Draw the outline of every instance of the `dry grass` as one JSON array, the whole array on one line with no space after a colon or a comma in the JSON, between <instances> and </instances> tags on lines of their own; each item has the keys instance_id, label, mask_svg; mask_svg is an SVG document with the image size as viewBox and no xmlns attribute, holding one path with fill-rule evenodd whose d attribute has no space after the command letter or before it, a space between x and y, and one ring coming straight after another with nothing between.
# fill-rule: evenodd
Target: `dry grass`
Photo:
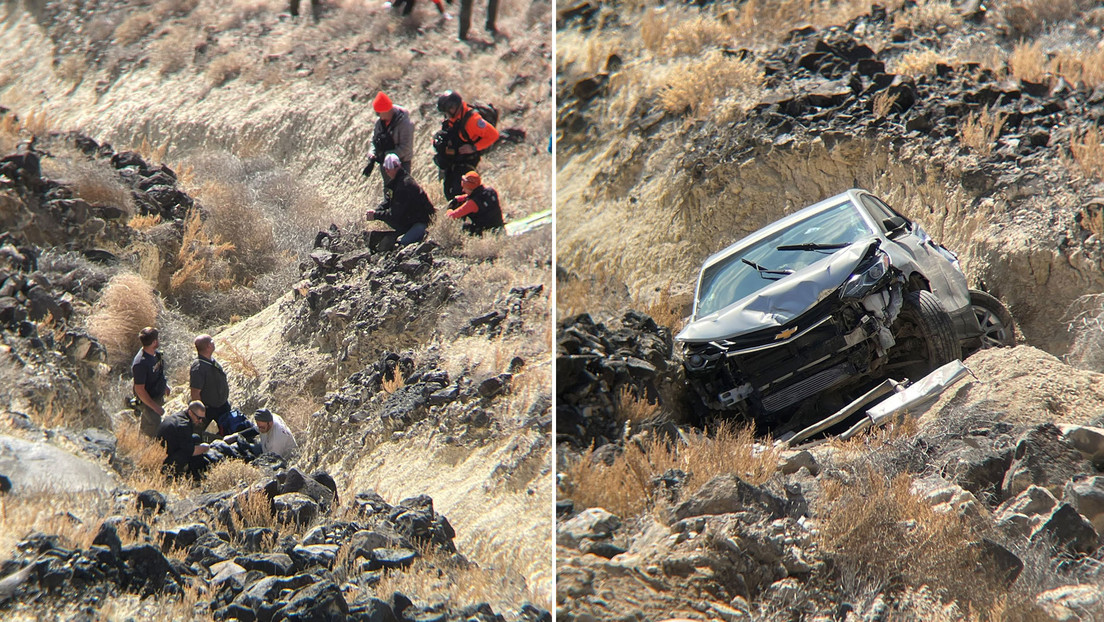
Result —
<instances>
[{"instance_id":1,"label":"dry grass","mask_svg":"<svg viewBox=\"0 0 1104 622\"><path fill-rule=\"evenodd\" d=\"M127 225L129 228L139 231L145 231L154 227L162 223L161 215L135 215L128 220Z\"/></svg>"},{"instance_id":2,"label":"dry grass","mask_svg":"<svg viewBox=\"0 0 1104 622\"><path fill-rule=\"evenodd\" d=\"M184 222L184 230L181 246L176 259L176 269L170 278L170 291L175 295L181 296L197 290L208 291L217 288L221 290L229 289L232 283L224 267L224 256L234 249L234 244L223 241L221 235L209 233L198 209L193 209L188 212Z\"/></svg>"},{"instance_id":3,"label":"dry grass","mask_svg":"<svg viewBox=\"0 0 1104 622\"><path fill-rule=\"evenodd\" d=\"M1055 72L1074 84L1084 84L1090 89L1104 85L1104 45L1098 45L1092 50L1070 50L1057 52L1052 62Z\"/></svg>"},{"instance_id":4,"label":"dry grass","mask_svg":"<svg viewBox=\"0 0 1104 622\"><path fill-rule=\"evenodd\" d=\"M968 524L952 513L937 513L927 501L911 492L912 479L906 473L892 477L868 465L846 483L833 479L824 481L816 514L820 517L819 544L822 550L832 558L847 584L880 589L893 584L915 586L928 585L961 602L985 606L992 603L1000 590L976 569L978 561L976 550L964 545L977 540L978 536Z\"/></svg>"},{"instance_id":5,"label":"dry grass","mask_svg":"<svg viewBox=\"0 0 1104 622\"><path fill-rule=\"evenodd\" d=\"M134 205L131 193L112 169L96 162L82 159L69 161L64 172L64 178L71 184L77 196L91 204L108 205L119 208L130 214L134 213Z\"/></svg>"},{"instance_id":6,"label":"dry grass","mask_svg":"<svg viewBox=\"0 0 1104 622\"><path fill-rule=\"evenodd\" d=\"M556 317L561 320L583 313L591 313L597 321L599 316L618 311L629 303L629 295L624 283L604 270L599 269L583 277L557 281L556 290Z\"/></svg>"},{"instance_id":7,"label":"dry grass","mask_svg":"<svg viewBox=\"0 0 1104 622\"><path fill-rule=\"evenodd\" d=\"M79 84L83 79L88 66L87 61L83 54L74 52L67 55L57 64L55 71L58 77L63 81L72 84Z\"/></svg>"},{"instance_id":8,"label":"dry grass","mask_svg":"<svg viewBox=\"0 0 1104 622\"><path fill-rule=\"evenodd\" d=\"M756 63L728 57L717 51L706 54L703 58L674 63L667 71L665 78L660 81L660 98L665 111L674 114L683 114L689 110L694 117L701 118L709 114L722 98L733 97L745 111L760 96L763 74Z\"/></svg>"},{"instance_id":9,"label":"dry grass","mask_svg":"<svg viewBox=\"0 0 1104 622\"><path fill-rule=\"evenodd\" d=\"M638 395L639 391L629 386L623 386L617 391L615 416L620 423L635 426L650 420L659 414L660 410L657 403L649 400L642 396Z\"/></svg>"},{"instance_id":10,"label":"dry grass","mask_svg":"<svg viewBox=\"0 0 1104 622\"><path fill-rule=\"evenodd\" d=\"M234 489L251 484L259 480L261 476L260 470L253 466L240 460L227 459L219 462L209 469L203 484L203 489L210 492Z\"/></svg>"},{"instance_id":11,"label":"dry grass","mask_svg":"<svg viewBox=\"0 0 1104 622\"><path fill-rule=\"evenodd\" d=\"M1009 35L1015 38L1022 38L1039 31L1049 24L1070 19L1081 8L1089 8L1095 0L1010 0L999 5L992 19L993 23L1001 25Z\"/></svg>"},{"instance_id":12,"label":"dry grass","mask_svg":"<svg viewBox=\"0 0 1104 622\"><path fill-rule=\"evenodd\" d=\"M925 49L921 51L904 53L896 62L894 70L898 73L914 77L929 75L934 75L938 63L945 62L940 54L930 49ZM875 100L877 104L877 96L886 96L885 90L876 96ZM877 105L874 112L878 113Z\"/></svg>"},{"instance_id":13,"label":"dry grass","mask_svg":"<svg viewBox=\"0 0 1104 622\"><path fill-rule=\"evenodd\" d=\"M687 296L677 296L672 293L672 283L668 282L648 304L634 305L651 318L660 326L668 328L673 334L678 332L682 327L685 320L689 315L692 300Z\"/></svg>"},{"instance_id":14,"label":"dry grass","mask_svg":"<svg viewBox=\"0 0 1104 622\"><path fill-rule=\"evenodd\" d=\"M992 152L995 144L1000 135L1006 120L1006 115L1002 113L993 113L987 109L983 109L976 113L971 113L959 128L959 136L962 143L982 157L988 157Z\"/></svg>"},{"instance_id":15,"label":"dry grass","mask_svg":"<svg viewBox=\"0 0 1104 622\"><path fill-rule=\"evenodd\" d=\"M244 377L250 379L257 379L260 373L256 365L252 354L242 352L229 341L224 341L220 346L220 358L230 367Z\"/></svg>"},{"instance_id":16,"label":"dry grass","mask_svg":"<svg viewBox=\"0 0 1104 622\"><path fill-rule=\"evenodd\" d=\"M238 529L257 527L273 528L278 526L276 518L271 510L271 503L264 490L253 490L241 496L239 502L238 512L232 512L231 517L237 524Z\"/></svg>"},{"instance_id":17,"label":"dry grass","mask_svg":"<svg viewBox=\"0 0 1104 622\"><path fill-rule=\"evenodd\" d=\"M921 31L937 29L941 27L954 29L960 27L962 23L962 18L959 11L951 2L931 1L927 2L920 2L897 14L894 25L898 27L908 27L916 31Z\"/></svg>"},{"instance_id":18,"label":"dry grass","mask_svg":"<svg viewBox=\"0 0 1104 622\"><path fill-rule=\"evenodd\" d=\"M1085 175L1100 180L1104 180L1104 145L1100 129L1093 125L1078 137L1073 139L1071 143L1071 151L1073 159Z\"/></svg>"},{"instance_id":19,"label":"dry grass","mask_svg":"<svg viewBox=\"0 0 1104 622\"><path fill-rule=\"evenodd\" d=\"M94 536L103 516L111 512L112 495L105 491L94 491L78 493L66 493L54 491L21 491L0 496L0 557L7 559L14 551L15 543L35 531L58 535L70 546L86 546Z\"/></svg>"},{"instance_id":20,"label":"dry grass","mask_svg":"<svg viewBox=\"0 0 1104 622\"><path fill-rule=\"evenodd\" d=\"M699 55L708 48L721 46L727 41L729 29L719 22L710 17L698 17L687 21L681 22L669 28L666 34L663 38L662 45L655 51L669 57L690 55L695 56Z\"/></svg>"},{"instance_id":21,"label":"dry grass","mask_svg":"<svg viewBox=\"0 0 1104 622\"><path fill-rule=\"evenodd\" d=\"M146 33L151 30L157 17L150 11L141 11L143 12L133 13L121 22L115 29L112 36L115 44L125 46L135 43L145 36Z\"/></svg>"},{"instance_id":22,"label":"dry grass","mask_svg":"<svg viewBox=\"0 0 1104 622\"><path fill-rule=\"evenodd\" d=\"M653 438L628 444L610 467L593 458L593 452L586 452L564 469L564 478L560 484L560 497L572 499L578 508L601 507L624 518L637 516L655 504L651 480L670 469L679 469L690 474L686 487L692 490L720 474L735 473L752 484L763 484L778 468L779 450L770 447L768 440L758 445L752 430L723 424L710 434L697 434L678 444L671 444L661 439Z\"/></svg>"},{"instance_id":23,"label":"dry grass","mask_svg":"<svg viewBox=\"0 0 1104 622\"><path fill-rule=\"evenodd\" d=\"M122 273L113 277L107 285L88 320L88 331L107 349L109 363L114 366L128 363L141 346L137 334L143 327L156 325L159 304L151 286L139 275L132 273Z\"/></svg>"},{"instance_id":24,"label":"dry grass","mask_svg":"<svg viewBox=\"0 0 1104 622\"><path fill-rule=\"evenodd\" d=\"M400 388L405 385L405 379L401 373L397 371L389 377L384 377L381 384L381 391L386 395L390 395Z\"/></svg>"},{"instance_id":25,"label":"dry grass","mask_svg":"<svg viewBox=\"0 0 1104 622\"><path fill-rule=\"evenodd\" d=\"M248 56L242 52L234 51L215 58L208 66L206 72L207 83L211 88L216 88L241 75L250 65Z\"/></svg>"},{"instance_id":26,"label":"dry grass","mask_svg":"<svg viewBox=\"0 0 1104 622\"><path fill-rule=\"evenodd\" d=\"M449 560L447 556L422 547L419 551L423 554L409 567L403 570L386 572L380 582L366 593L373 596L387 595L397 592L411 595L417 605L424 606L447 603L454 607L480 603L490 603L497 611L528 599L526 594L517 594L499 573L473 565L459 565ZM511 600L511 596L516 596L518 600Z\"/></svg>"},{"instance_id":27,"label":"dry grass","mask_svg":"<svg viewBox=\"0 0 1104 622\"><path fill-rule=\"evenodd\" d=\"M218 232L216 237L222 240L233 240L232 246L227 247L224 255L230 266L230 276L236 284L250 286L257 276L271 271L280 259L273 226L250 197L249 189L239 184L216 181L208 181L193 191L194 198L210 210L210 217L204 229Z\"/></svg>"},{"instance_id":28,"label":"dry grass","mask_svg":"<svg viewBox=\"0 0 1104 622\"><path fill-rule=\"evenodd\" d=\"M1046 78L1049 71L1047 56L1043 51L1041 42L1037 41L1030 43L1022 42L1016 45L1008 58L1008 70L1014 78L1038 83Z\"/></svg>"}]
</instances>

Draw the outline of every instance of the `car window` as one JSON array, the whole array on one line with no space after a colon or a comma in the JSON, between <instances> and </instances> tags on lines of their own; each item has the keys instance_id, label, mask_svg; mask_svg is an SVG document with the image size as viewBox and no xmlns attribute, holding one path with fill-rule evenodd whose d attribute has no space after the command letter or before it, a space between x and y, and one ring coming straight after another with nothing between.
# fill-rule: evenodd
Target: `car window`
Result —
<instances>
[{"instance_id":1,"label":"car window","mask_svg":"<svg viewBox=\"0 0 1104 622\"><path fill-rule=\"evenodd\" d=\"M872 216L882 229L885 230L884 221L887 219L897 217L903 217L878 198L865 194L860 196L863 203L867 208Z\"/></svg>"},{"instance_id":2,"label":"car window","mask_svg":"<svg viewBox=\"0 0 1104 622\"><path fill-rule=\"evenodd\" d=\"M817 213L747 247L736 251L704 270L700 280L696 310L696 318L708 315L724 308L760 290L790 272L800 270L830 255L837 250L778 250L779 246L807 244L819 244L824 245L849 244L866 238L874 234L852 201L845 201L822 212ZM742 259L755 264L764 269L775 272L761 274L757 268L746 263Z\"/></svg>"}]
</instances>

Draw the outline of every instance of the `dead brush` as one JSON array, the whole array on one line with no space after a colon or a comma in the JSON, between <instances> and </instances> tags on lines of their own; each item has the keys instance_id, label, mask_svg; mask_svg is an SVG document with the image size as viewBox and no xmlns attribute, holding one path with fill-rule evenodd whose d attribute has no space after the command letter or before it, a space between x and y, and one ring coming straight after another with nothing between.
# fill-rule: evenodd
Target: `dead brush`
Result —
<instances>
[{"instance_id":1,"label":"dead brush","mask_svg":"<svg viewBox=\"0 0 1104 622\"><path fill-rule=\"evenodd\" d=\"M1030 43L1022 42L1016 45L1008 58L1008 70L1015 79L1033 82L1041 82L1048 79L1049 69L1048 59L1042 48L1042 42L1036 41Z\"/></svg>"},{"instance_id":2,"label":"dead brush","mask_svg":"<svg viewBox=\"0 0 1104 622\"><path fill-rule=\"evenodd\" d=\"M636 516L654 506L657 501L652 483L653 478L671 469L679 469L689 474L686 490L692 490L720 474L734 473L752 484L762 484L777 471L780 450L771 446L769 441L756 442L753 429L722 424L708 434L696 434L676 443L654 437L628 443L621 454L608 466L595 457L592 449L565 467L564 477L559 486L561 497L572 499L579 508L602 507L624 518Z\"/></svg>"},{"instance_id":3,"label":"dead brush","mask_svg":"<svg viewBox=\"0 0 1104 622\"><path fill-rule=\"evenodd\" d=\"M15 544L24 537L35 531L58 535L71 546L86 546L97 530L100 518L111 511L111 494L105 491L71 492L25 489L21 491L0 496L0 554L6 557L13 552Z\"/></svg>"},{"instance_id":4,"label":"dead brush","mask_svg":"<svg viewBox=\"0 0 1104 622\"><path fill-rule=\"evenodd\" d=\"M874 115L879 119L883 119L893 112L894 108L899 97L896 93L892 94L887 91L883 91L876 94L872 103Z\"/></svg>"},{"instance_id":5,"label":"dead brush","mask_svg":"<svg viewBox=\"0 0 1104 622\"><path fill-rule=\"evenodd\" d=\"M162 76L173 74L187 67L190 63L195 54L196 34L192 29L184 26L176 26L170 28L166 34L151 45L150 56L152 62Z\"/></svg>"},{"instance_id":6,"label":"dead brush","mask_svg":"<svg viewBox=\"0 0 1104 622\"><path fill-rule=\"evenodd\" d=\"M253 466L240 460L228 459L219 462L209 469L203 482L203 490L210 492L216 492L226 490L236 489L244 485L248 485L260 479L261 474L260 470Z\"/></svg>"},{"instance_id":7,"label":"dead brush","mask_svg":"<svg viewBox=\"0 0 1104 622\"><path fill-rule=\"evenodd\" d=\"M246 378L251 379L257 379L260 373L255 363L252 355L241 352L232 342L224 341L220 347L220 357L233 369Z\"/></svg>"},{"instance_id":8,"label":"dead brush","mask_svg":"<svg viewBox=\"0 0 1104 622\"><path fill-rule=\"evenodd\" d=\"M902 54L895 64L895 72L914 77L929 75L934 75L938 64L944 61L943 57L935 51L930 49L926 49L921 51ZM885 106L885 101L891 97L887 91L881 91L875 97L875 113L880 118L884 118L892 109L892 105L896 102L897 96L892 96L893 101L888 103L888 107ZM883 105L879 111L878 97L883 97Z\"/></svg>"},{"instance_id":9,"label":"dead brush","mask_svg":"<svg viewBox=\"0 0 1104 622\"><path fill-rule=\"evenodd\" d=\"M213 88L218 88L227 82L240 76L250 65L248 56L242 52L235 51L216 57L208 66L206 72L207 85Z\"/></svg>"},{"instance_id":10,"label":"dead brush","mask_svg":"<svg viewBox=\"0 0 1104 622\"><path fill-rule=\"evenodd\" d=\"M217 262L234 248L234 244L222 241L221 235L212 235L207 231L199 211L194 209L189 211L185 219L181 246L176 259L176 269L170 279L170 291L178 295L185 294L190 290L210 291L224 280L215 273Z\"/></svg>"},{"instance_id":11,"label":"dead brush","mask_svg":"<svg viewBox=\"0 0 1104 622\"><path fill-rule=\"evenodd\" d=\"M261 527L273 528L277 526L276 517L272 511L271 502L264 490L252 490L238 497L237 512L231 511L231 518L238 530L246 528Z\"/></svg>"},{"instance_id":12,"label":"dead brush","mask_svg":"<svg viewBox=\"0 0 1104 622\"><path fill-rule=\"evenodd\" d=\"M669 28L659 49L665 56L672 57L690 55L698 55L710 48L723 45L729 37L729 28L711 17L698 17L693 19L681 22Z\"/></svg>"},{"instance_id":13,"label":"dead brush","mask_svg":"<svg viewBox=\"0 0 1104 622\"><path fill-rule=\"evenodd\" d=\"M615 417L623 426L627 424L633 428L656 417L660 411L658 403L639 395L640 390L629 386L621 386L618 391L615 401L616 406Z\"/></svg>"},{"instance_id":14,"label":"dead brush","mask_svg":"<svg viewBox=\"0 0 1104 622\"><path fill-rule=\"evenodd\" d=\"M914 31L926 31L941 28L956 29L962 25L962 17L959 11L951 2L937 1L930 1L915 4L898 13L893 24L895 28L909 27Z\"/></svg>"},{"instance_id":15,"label":"dead brush","mask_svg":"<svg viewBox=\"0 0 1104 622\"><path fill-rule=\"evenodd\" d=\"M1073 84L1085 84L1089 89L1104 85L1104 45L1099 45L1090 51L1080 50L1067 50L1056 53L1052 61L1053 71Z\"/></svg>"},{"instance_id":16,"label":"dead brush","mask_svg":"<svg viewBox=\"0 0 1104 622\"><path fill-rule=\"evenodd\" d=\"M139 231L146 231L162 223L160 215L155 214L151 215L137 215L133 216L128 220L127 225L130 228Z\"/></svg>"},{"instance_id":17,"label":"dead brush","mask_svg":"<svg viewBox=\"0 0 1104 622\"><path fill-rule=\"evenodd\" d=\"M466 604L485 602L500 606L505 596L502 579L474 564L460 565L453 562L445 555L419 545L420 556L407 568L402 570L386 571L378 584L368 591L378 594L388 594L399 592L406 594L417 594L422 605L446 602L459 606Z\"/></svg>"},{"instance_id":18,"label":"dead brush","mask_svg":"<svg viewBox=\"0 0 1104 622\"><path fill-rule=\"evenodd\" d=\"M143 327L156 325L159 304L157 298L148 282L135 273L121 273L111 278L93 309L87 324L88 331L107 349L109 363L114 366L128 363L140 347L138 333Z\"/></svg>"},{"instance_id":19,"label":"dead brush","mask_svg":"<svg viewBox=\"0 0 1104 622\"><path fill-rule=\"evenodd\" d=\"M126 46L135 43L141 39L147 32L151 30L155 22L155 14L151 11L141 11L130 15L120 23L115 29L113 33L114 42L119 45Z\"/></svg>"},{"instance_id":20,"label":"dead brush","mask_svg":"<svg viewBox=\"0 0 1104 622\"><path fill-rule=\"evenodd\" d=\"M117 207L128 213L134 213L134 202L130 191L110 167L106 167L96 162L85 160L75 160L67 163L62 174L72 186L77 196L91 204L106 205Z\"/></svg>"},{"instance_id":21,"label":"dead brush","mask_svg":"<svg viewBox=\"0 0 1104 622\"><path fill-rule=\"evenodd\" d=\"M1078 137L1071 141L1071 152L1074 161L1087 177L1104 180L1104 145L1100 128L1092 126Z\"/></svg>"},{"instance_id":22,"label":"dead brush","mask_svg":"<svg viewBox=\"0 0 1104 622\"><path fill-rule=\"evenodd\" d=\"M871 464L860 464L848 482L830 478L824 483L816 513L819 518L818 544L839 570L859 585L885 585L897 582L916 587L929 585L963 604L985 607L993 603L1003 590L996 585L997 578L978 572L978 550L967 545L981 536L967 522L952 513L937 513L929 502L911 492L912 478L906 474L890 476Z\"/></svg>"},{"instance_id":23,"label":"dead brush","mask_svg":"<svg viewBox=\"0 0 1104 622\"><path fill-rule=\"evenodd\" d=\"M642 312L649 316L660 326L666 327L673 333L677 333L682 327L684 321L689 314L689 301L672 295L672 283L668 282L648 304L638 305Z\"/></svg>"},{"instance_id":24,"label":"dead brush","mask_svg":"<svg viewBox=\"0 0 1104 622\"><path fill-rule=\"evenodd\" d=\"M663 108L670 114L685 114L688 110L693 118L701 118L708 114L721 99L732 97L745 112L760 96L763 80L763 71L756 62L727 57L717 49L698 58L673 63L660 81L658 91Z\"/></svg>"},{"instance_id":25,"label":"dead brush","mask_svg":"<svg viewBox=\"0 0 1104 622\"><path fill-rule=\"evenodd\" d=\"M994 113L987 109L982 109L978 112L971 113L959 128L959 136L962 143L982 157L987 157L992 154L993 148L1002 131L1006 118L1004 113Z\"/></svg>"},{"instance_id":26,"label":"dead brush","mask_svg":"<svg viewBox=\"0 0 1104 622\"><path fill-rule=\"evenodd\" d=\"M385 395L390 395L405 385L405 379L400 371L399 372L396 368L389 377L385 375L381 381L381 392Z\"/></svg>"},{"instance_id":27,"label":"dead brush","mask_svg":"<svg viewBox=\"0 0 1104 622\"><path fill-rule=\"evenodd\" d=\"M241 184L210 181L193 190L193 196L211 211L204 228L208 231L217 231L216 240L233 240L233 244L219 254L229 263L229 276L236 284L250 286L258 275L271 271L280 258L272 223L250 197L249 189Z\"/></svg>"}]
</instances>

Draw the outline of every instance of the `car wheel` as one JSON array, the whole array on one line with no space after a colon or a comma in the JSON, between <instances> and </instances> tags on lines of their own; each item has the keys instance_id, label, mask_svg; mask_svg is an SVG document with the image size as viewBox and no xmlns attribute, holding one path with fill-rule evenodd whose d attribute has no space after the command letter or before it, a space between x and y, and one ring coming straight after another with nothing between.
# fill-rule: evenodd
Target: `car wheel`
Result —
<instances>
[{"instance_id":1,"label":"car wheel","mask_svg":"<svg viewBox=\"0 0 1104 622\"><path fill-rule=\"evenodd\" d=\"M932 292L921 290L905 294L902 308L894 327L894 336L896 343L890 351L887 371L891 377L902 375L915 381L935 369L960 357L961 349L955 335L952 320L941 301Z\"/></svg>"},{"instance_id":2,"label":"car wheel","mask_svg":"<svg viewBox=\"0 0 1104 622\"><path fill-rule=\"evenodd\" d=\"M1011 314L1002 302L995 297L985 292L977 290L969 290L971 304L982 330L981 341L981 348L1004 347L1014 346L1016 342L1014 321Z\"/></svg>"}]
</instances>

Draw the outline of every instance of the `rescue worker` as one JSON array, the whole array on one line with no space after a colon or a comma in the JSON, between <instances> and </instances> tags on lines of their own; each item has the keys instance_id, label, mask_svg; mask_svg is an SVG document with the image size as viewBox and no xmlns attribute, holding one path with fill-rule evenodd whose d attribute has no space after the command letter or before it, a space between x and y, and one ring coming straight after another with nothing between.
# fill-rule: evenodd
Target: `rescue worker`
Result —
<instances>
[{"instance_id":1,"label":"rescue worker","mask_svg":"<svg viewBox=\"0 0 1104 622\"><path fill-rule=\"evenodd\" d=\"M229 392L227 374L220 364L213 357L215 347L214 338L207 334L201 334L195 338L194 343L198 356L192 363L190 369L190 388L192 401L201 401L205 407L206 417L203 428L212 421L219 422L220 436L227 434L235 430L224 430L223 419L231 412L232 408L228 400Z\"/></svg>"},{"instance_id":2,"label":"rescue worker","mask_svg":"<svg viewBox=\"0 0 1104 622\"><path fill-rule=\"evenodd\" d=\"M320 4L320 0L310 0L312 17L317 22L320 18L321 9ZM293 17L297 17L299 13L300 0L290 0L289 7L289 12Z\"/></svg>"},{"instance_id":3,"label":"rescue worker","mask_svg":"<svg viewBox=\"0 0 1104 622\"><path fill-rule=\"evenodd\" d=\"M459 40L466 40L468 32L470 28L473 0L460 0L459 25ZM499 0L488 0L485 24L485 30L492 35L498 33L495 25L498 5Z\"/></svg>"},{"instance_id":4,"label":"rescue worker","mask_svg":"<svg viewBox=\"0 0 1104 622\"><path fill-rule=\"evenodd\" d=\"M371 232L369 236L369 249L383 251L389 250L396 242L401 245L422 241L434 214L434 207L425 192L417 183L402 167L399 157L392 153L385 156L383 163L383 169L387 178L384 189L384 200L377 209L369 210L366 215L367 220L380 220L392 228L392 232Z\"/></svg>"},{"instance_id":5,"label":"rescue worker","mask_svg":"<svg viewBox=\"0 0 1104 622\"><path fill-rule=\"evenodd\" d=\"M461 193L460 180L465 173L476 170L482 153L497 141L499 133L493 125L483 119L481 115L464 101L458 93L450 90L439 95L437 108L445 117L441 129L435 134L433 142L436 153L434 160L439 169L439 177L443 182L444 197L449 200Z\"/></svg>"},{"instance_id":6,"label":"rescue worker","mask_svg":"<svg viewBox=\"0 0 1104 622\"><path fill-rule=\"evenodd\" d=\"M139 333L139 339L142 347L132 360L133 392L139 401L140 419L140 433L151 438L156 437L164 412L163 406L165 399L172 392L168 386L163 363L163 354L158 350L159 342L159 331L153 327L145 327Z\"/></svg>"},{"instance_id":7,"label":"rescue worker","mask_svg":"<svg viewBox=\"0 0 1104 622\"><path fill-rule=\"evenodd\" d=\"M461 186L464 193L451 200L449 204L450 209L446 214L449 218L458 219L468 219L463 225L463 230L470 235L481 236L484 232L501 230L504 226L502 213L498 195L494 189L484 185L478 172L472 171L464 174L461 180Z\"/></svg>"},{"instance_id":8,"label":"rescue worker","mask_svg":"<svg viewBox=\"0 0 1104 622\"><path fill-rule=\"evenodd\" d=\"M379 117L375 124L369 154L369 162L362 172L366 177L371 175L376 163L382 164L384 157L389 153L396 153L406 173L411 173L415 127L407 110L394 104L385 93L379 92L373 102L373 108ZM385 184L388 178L381 166L381 178Z\"/></svg>"},{"instance_id":9,"label":"rescue worker","mask_svg":"<svg viewBox=\"0 0 1104 622\"><path fill-rule=\"evenodd\" d=\"M199 443L196 434L198 427L205 418L205 409L201 401L192 401L185 410L167 418L160 424L157 436L164 446L167 454L162 467L163 472L172 476L189 475L198 481L210 464L205 455L210 447L206 444Z\"/></svg>"}]
</instances>

